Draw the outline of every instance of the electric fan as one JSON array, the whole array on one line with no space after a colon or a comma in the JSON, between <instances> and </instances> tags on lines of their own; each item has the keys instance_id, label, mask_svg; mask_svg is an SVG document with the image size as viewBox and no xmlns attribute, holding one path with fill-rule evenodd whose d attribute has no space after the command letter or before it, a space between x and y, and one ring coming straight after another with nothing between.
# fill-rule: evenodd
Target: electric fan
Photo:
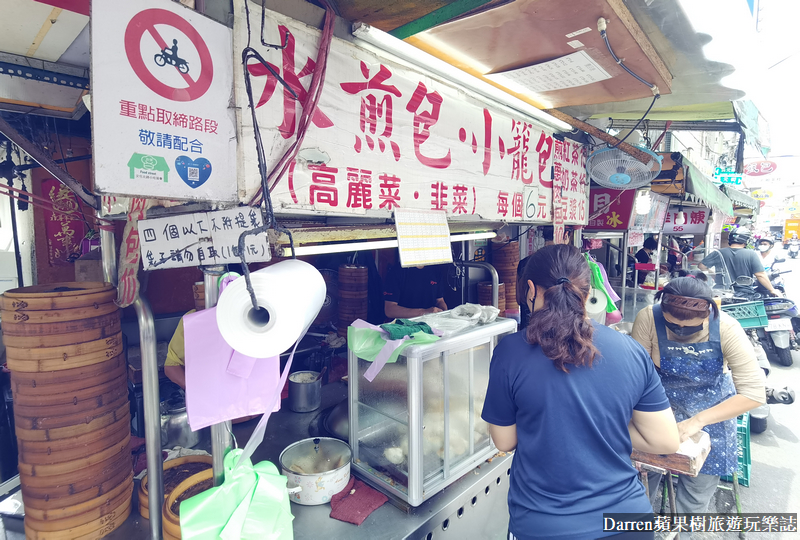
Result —
<instances>
[{"instance_id":1,"label":"electric fan","mask_svg":"<svg viewBox=\"0 0 800 540\"><path fill-rule=\"evenodd\" d=\"M662 156L659 155L644 147L637 147L652 158L647 165L632 156L615 147L604 147L593 152L587 159L587 173L596 183L605 188L621 190L636 189L648 185L661 171Z\"/></svg>"}]
</instances>

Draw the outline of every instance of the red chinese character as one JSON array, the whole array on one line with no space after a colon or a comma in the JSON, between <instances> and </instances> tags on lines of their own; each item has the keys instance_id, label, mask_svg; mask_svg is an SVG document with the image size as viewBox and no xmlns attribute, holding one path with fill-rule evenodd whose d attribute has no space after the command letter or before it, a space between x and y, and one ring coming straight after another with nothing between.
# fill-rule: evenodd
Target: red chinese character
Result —
<instances>
[{"instance_id":1,"label":"red chinese character","mask_svg":"<svg viewBox=\"0 0 800 540\"><path fill-rule=\"evenodd\" d=\"M667 212L665 219L665 223L671 223L671 217L669 217L673 214L669 212Z\"/></svg>"},{"instance_id":2,"label":"red chinese character","mask_svg":"<svg viewBox=\"0 0 800 540\"><path fill-rule=\"evenodd\" d=\"M135 228L133 228L125 240L126 247L126 251L125 256L131 258L135 257L139 252L140 243L139 238L138 230Z\"/></svg>"},{"instance_id":3,"label":"red chinese character","mask_svg":"<svg viewBox=\"0 0 800 540\"><path fill-rule=\"evenodd\" d=\"M585 146L581 146L580 157L580 165L582 169L586 169L587 154L587 150Z\"/></svg>"},{"instance_id":4,"label":"red chinese character","mask_svg":"<svg viewBox=\"0 0 800 540\"><path fill-rule=\"evenodd\" d=\"M512 199L512 217L522 217L523 198L523 194L520 192L515 192Z\"/></svg>"},{"instance_id":5,"label":"red chinese character","mask_svg":"<svg viewBox=\"0 0 800 540\"><path fill-rule=\"evenodd\" d=\"M579 163L579 145L577 144L573 144L572 147L571 161L573 165L578 165Z\"/></svg>"},{"instance_id":6,"label":"red chinese character","mask_svg":"<svg viewBox=\"0 0 800 540\"><path fill-rule=\"evenodd\" d=\"M371 194L371 179L372 171L368 170L362 170L351 168L347 168L348 193L347 208L361 208L372 209Z\"/></svg>"},{"instance_id":7,"label":"red chinese character","mask_svg":"<svg viewBox=\"0 0 800 540\"><path fill-rule=\"evenodd\" d=\"M119 302L123 305L130 305L135 301L136 297L137 289L136 285L137 281L137 275L133 268L127 266L118 280L119 298Z\"/></svg>"},{"instance_id":8,"label":"red chinese character","mask_svg":"<svg viewBox=\"0 0 800 540\"><path fill-rule=\"evenodd\" d=\"M558 161L554 161L553 181L554 181L555 185L560 185L561 180L564 175L568 175L569 173L563 169L562 163Z\"/></svg>"},{"instance_id":9,"label":"red chinese character","mask_svg":"<svg viewBox=\"0 0 800 540\"><path fill-rule=\"evenodd\" d=\"M326 204L332 207L338 206L338 191L335 185L335 175L339 169L329 167L322 165L309 165L308 167L312 172L312 184L309 191L311 204Z\"/></svg>"},{"instance_id":10,"label":"red chinese character","mask_svg":"<svg viewBox=\"0 0 800 540\"><path fill-rule=\"evenodd\" d=\"M374 149L373 137L377 138L379 150L383 153L386 147L385 139L391 138L393 129L393 106L392 95L399 98L403 94L393 85L384 84L393 73L383 64L373 77L369 80L369 68L366 63L361 61L361 72L367 82L358 82L340 83L341 88L347 93L353 95L370 90L385 92L380 100L373 92L361 97L360 120L360 127L370 151ZM389 141L395 160L400 161L400 150L397 142ZM361 153L362 143L361 138L356 135L354 147L357 153ZM383 119L383 130L378 134L378 119Z\"/></svg>"},{"instance_id":11,"label":"red chinese character","mask_svg":"<svg viewBox=\"0 0 800 540\"><path fill-rule=\"evenodd\" d=\"M498 194L497 210L498 214L502 215L503 217L507 216L508 210L508 193L501 190Z\"/></svg>"},{"instance_id":12,"label":"red chinese character","mask_svg":"<svg viewBox=\"0 0 800 540\"><path fill-rule=\"evenodd\" d=\"M579 192L583 195L587 194L586 193L586 187L587 181L585 172L582 172L579 176ZM585 153L581 154L585 157ZM584 166L585 168L585 164L584 162Z\"/></svg>"},{"instance_id":13,"label":"red chinese character","mask_svg":"<svg viewBox=\"0 0 800 540\"><path fill-rule=\"evenodd\" d=\"M400 185L400 178L396 176L385 174L383 174L378 177L381 182L379 186L380 190L379 199L381 200L379 208L391 211L395 208L399 207L400 195L399 191Z\"/></svg>"},{"instance_id":14,"label":"red chinese character","mask_svg":"<svg viewBox=\"0 0 800 540\"><path fill-rule=\"evenodd\" d=\"M297 95L297 100L287 88L283 87L283 121L278 128L283 138L287 139L294 136L296 127L296 111L298 104L303 108L308 97L308 93L299 80L313 74L316 65L314 60L307 56L306 65L297 73L295 65L295 39L285 26L279 26L280 42L288 44L282 51L283 78L286 83ZM248 64L247 69L253 77L266 77L265 87L255 108L263 106L271 99L278 81L266 66L258 64ZM334 123L323 113L318 108L312 119L314 125L320 128L330 128ZM276 73L280 73L280 68L268 62L269 67Z\"/></svg>"},{"instance_id":15,"label":"red chinese character","mask_svg":"<svg viewBox=\"0 0 800 540\"><path fill-rule=\"evenodd\" d=\"M515 146L507 150L507 153L513 157L511 179L520 180L525 184L529 184L533 182L533 177L528 167L528 156L531 124L512 120L513 139Z\"/></svg>"},{"instance_id":16,"label":"red chinese character","mask_svg":"<svg viewBox=\"0 0 800 540\"><path fill-rule=\"evenodd\" d=\"M568 214L569 216L569 220L574 222L577 221L577 200L575 199L570 199L569 202L569 210Z\"/></svg>"},{"instance_id":17,"label":"red chinese character","mask_svg":"<svg viewBox=\"0 0 800 540\"><path fill-rule=\"evenodd\" d=\"M755 163L751 163L746 165L744 169L744 173L747 174L759 173L759 164L760 163L756 162Z\"/></svg>"},{"instance_id":18,"label":"red chinese character","mask_svg":"<svg viewBox=\"0 0 800 540\"><path fill-rule=\"evenodd\" d=\"M424 165L434 168L441 169L447 168L450 164L451 160L450 149L444 157L436 158L428 157L423 155L420 148L428 139L430 135L430 130L438 121L443 99L438 92L429 93L425 85L420 81L406 108L407 111L414 113L413 126L414 138L414 148L417 159ZM423 100L427 100L431 107L430 111L419 111Z\"/></svg>"},{"instance_id":19,"label":"red chinese character","mask_svg":"<svg viewBox=\"0 0 800 540\"><path fill-rule=\"evenodd\" d=\"M571 179L569 183L569 191L577 193L578 191L578 182L579 184L578 176L578 172L573 170L572 172L571 170ZM566 187L566 182L565 180L564 184Z\"/></svg>"},{"instance_id":20,"label":"red chinese character","mask_svg":"<svg viewBox=\"0 0 800 540\"><path fill-rule=\"evenodd\" d=\"M203 131L203 118L189 115L189 121L188 128L191 130Z\"/></svg>"},{"instance_id":21,"label":"red chinese character","mask_svg":"<svg viewBox=\"0 0 800 540\"><path fill-rule=\"evenodd\" d=\"M139 112L139 120L155 121L155 114L153 110L150 106L143 104L138 104Z\"/></svg>"},{"instance_id":22,"label":"red chinese character","mask_svg":"<svg viewBox=\"0 0 800 540\"><path fill-rule=\"evenodd\" d=\"M218 124L216 121L205 119L204 122L204 127L203 131L207 133L213 134L217 134Z\"/></svg>"},{"instance_id":23,"label":"red chinese character","mask_svg":"<svg viewBox=\"0 0 800 540\"><path fill-rule=\"evenodd\" d=\"M444 210L447 205L447 186L442 182L431 183L432 192L431 193L432 198L431 203L431 209L438 210Z\"/></svg>"},{"instance_id":24,"label":"red chinese character","mask_svg":"<svg viewBox=\"0 0 800 540\"><path fill-rule=\"evenodd\" d=\"M173 126L185 128L188 126L189 117L185 114L179 113L173 113Z\"/></svg>"},{"instance_id":25,"label":"red chinese character","mask_svg":"<svg viewBox=\"0 0 800 540\"><path fill-rule=\"evenodd\" d=\"M548 162L552 152L553 140L553 136L547 136L545 132L542 132L536 147L536 150L539 154L539 180L541 185L548 188L552 186L552 182L549 174L543 174L548 167ZM570 146L565 140L565 151Z\"/></svg>"},{"instance_id":26,"label":"red chinese character","mask_svg":"<svg viewBox=\"0 0 800 540\"><path fill-rule=\"evenodd\" d=\"M701 224L705 224L705 210L700 210L698 211L692 211L690 214L690 224L695 225Z\"/></svg>"},{"instance_id":27,"label":"red chinese character","mask_svg":"<svg viewBox=\"0 0 800 540\"><path fill-rule=\"evenodd\" d=\"M455 185L453 188L453 203L452 210L453 214L467 214L467 187L464 185Z\"/></svg>"},{"instance_id":28,"label":"red chinese character","mask_svg":"<svg viewBox=\"0 0 800 540\"><path fill-rule=\"evenodd\" d=\"M483 164L482 162L484 176L488 174L491 164L491 149L492 127L492 117L490 112L484 108L483 111L484 121ZM471 146L474 154L477 154L478 150L477 139L473 132ZM467 142L467 137L466 130L462 127L459 131L459 138L461 142Z\"/></svg>"},{"instance_id":29,"label":"red chinese character","mask_svg":"<svg viewBox=\"0 0 800 540\"><path fill-rule=\"evenodd\" d=\"M578 215L578 220L582 223L586 218L586 199L581 199L578 205L579 210Z\"/></svg>"},{"instance_id":30,"label":"red chinese character","mask_svg":"<svg viewBox=\"0 0 800 540\"><path fill-rule=\"evenodd\" d=\"M120 100L120 115L135 118L137 117L137 107L135 102L124 100Z\"/></svg>"},{"instance_id":31,"label":"red chinese character","mask_svg":"<svg viewBox=\"0 0 800 540\"><path fill-rule=\"evenodd\" d=\"M540 218L544 220L548 219L547 210L547 198L544 194L539 194L538 199L538 205L537 218Z\"/></svg>"},{"instance_id":32,"label":"red chinese character","mask_svg":"<svg viewBox=\"0 0 800 540\"><path fill-rule=\"evenodd\" d=\"M761 173L769 173L774 171L774 167L773 163L768 161L763 161L765 162L761 162L759 169Z\"/></svg>"},{"instance_id":33,"label":"red chinese character","mask_svg":"<svg viewBox=\"0 0 800 540\"><path fill-rule=\"evenodd\" d=\"M559 161L564 161L564 141L556 140L554 143L554 160Z\"/></svg>"},{"instance_id":34,"label":"red chinese character","mask_svg":"<svg viewBox=\"0 0 800 540\"><path fill-rule=\"evenodd\" d=\"M172 112L165 110L161 108L156 108L156 122L159 123L168 125L171 124L172 116Z\"/></svg>"}]
</instances>

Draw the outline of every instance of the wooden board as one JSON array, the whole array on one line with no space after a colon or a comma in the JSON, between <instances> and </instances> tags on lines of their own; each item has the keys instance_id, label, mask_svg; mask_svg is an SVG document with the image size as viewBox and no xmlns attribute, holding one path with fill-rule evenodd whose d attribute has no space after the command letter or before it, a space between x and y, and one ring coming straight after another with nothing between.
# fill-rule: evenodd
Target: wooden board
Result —
<instances>
[{"instance_id":1,"label":"wooden board","mask_svg":"<svg viewBox=\"0 0 800 540\"><path fill-rule=\"evenodd\" d=\"M677 453L666 455L658 455L641 452L634 450L631 457L633 461L654 467L694 477L699 473L707 457L711 447L709 435L705 431L701 431L682 443Z\"/></svg>"}]
</instances>

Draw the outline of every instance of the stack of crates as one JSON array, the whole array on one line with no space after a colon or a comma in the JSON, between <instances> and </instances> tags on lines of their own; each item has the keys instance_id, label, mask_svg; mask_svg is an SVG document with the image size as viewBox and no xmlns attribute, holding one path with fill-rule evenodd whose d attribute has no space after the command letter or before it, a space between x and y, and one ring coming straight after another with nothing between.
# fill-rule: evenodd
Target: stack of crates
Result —
<instances>
[{"instance_id":1,"label":"stack of crates","mask_svg":"<svg viewBox=\"0 0 800 540\"><path fill-rule=\"evenodd\" d=\"M750 442L749 413L745 413L737 418L737 424L738 462L737 469L738 483L745 487L749 487L750 482L751 464ZM733 476L725 476L721 479L728 482L733 482Z\"/></svg>"}]
</instances>

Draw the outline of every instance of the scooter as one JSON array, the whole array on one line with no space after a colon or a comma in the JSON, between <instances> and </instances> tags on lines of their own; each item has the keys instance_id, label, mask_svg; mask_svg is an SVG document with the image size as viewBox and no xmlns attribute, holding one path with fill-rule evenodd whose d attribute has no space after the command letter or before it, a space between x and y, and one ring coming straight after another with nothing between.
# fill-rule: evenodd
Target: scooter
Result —
<instances>
[{"instance_id":1,"label":"scooter","mask_svg":"<svg viewBox=\"0 0 800 540\"><path fill-rule=\"evenodd\" d=\"M796 242L791 242L789 246L788 247L788 252L790 257L794 259L795 258L797 258L798 254L800 251L800 243Z\"/></svg>"},{"instance_id":2,"label":"scooter","mask_svg":"<svg viewBox=\"0 0 800 540\"><path fill-rule=\"evenodd\" d=\"M793 319L797 318L800 314L794 301L781 297L767 297L763 300L768 319L768 325L758 330L760 339L770 360L774 360L779 364L785 366L791 366L793 362L791 351L793 347L797 347L796 341L793 336L794 332Z\"/></svg>"}]
</instances>

